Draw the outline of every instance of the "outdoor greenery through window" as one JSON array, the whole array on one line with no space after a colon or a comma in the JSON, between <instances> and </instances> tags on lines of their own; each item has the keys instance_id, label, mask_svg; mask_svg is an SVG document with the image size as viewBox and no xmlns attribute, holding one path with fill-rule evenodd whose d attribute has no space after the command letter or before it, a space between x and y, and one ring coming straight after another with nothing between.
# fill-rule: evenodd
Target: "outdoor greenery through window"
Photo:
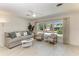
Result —
<instances>
[{"instance_id":1,"label":"outdoor greenery through window","mask_svg":"<svg viewBox=\"0 0 79 59\"><path fill-rule=\"evenodd\" d=\"M59 33L57 34L62 34L63 32L63 24L59 23L61 24L56 24L54 28L54 32Z\"/></svg>"},{"instance_id":2,"label":"outdoor greenery through window","mask_svg":"<svg viewBox=\"0 0 79 59\"><path fill-rule=\"evenodd\" d=\"M37 27L38 31L48 30L49 31L53 31L55 33L59 34L63 34L63 22L61 21L56 21L52 23L48 22L50 23L38 23Z\"/></svg>"}]
</instances>

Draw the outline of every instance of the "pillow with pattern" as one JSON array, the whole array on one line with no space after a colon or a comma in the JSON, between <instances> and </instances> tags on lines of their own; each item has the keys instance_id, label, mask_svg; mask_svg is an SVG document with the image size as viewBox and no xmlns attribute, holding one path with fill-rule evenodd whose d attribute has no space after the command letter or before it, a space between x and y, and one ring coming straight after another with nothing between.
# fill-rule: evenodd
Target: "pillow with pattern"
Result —
<instances>
[{"instance_id":1,"label":"pillow with pattern","mask_svg":"<svg viewBox=\"0 0 79 59\"><path fill-rule=\"evenodd\" d=\"M20 37L21 35L18 31L16 34L17 37Z\"/></svg>"}]
</instances>

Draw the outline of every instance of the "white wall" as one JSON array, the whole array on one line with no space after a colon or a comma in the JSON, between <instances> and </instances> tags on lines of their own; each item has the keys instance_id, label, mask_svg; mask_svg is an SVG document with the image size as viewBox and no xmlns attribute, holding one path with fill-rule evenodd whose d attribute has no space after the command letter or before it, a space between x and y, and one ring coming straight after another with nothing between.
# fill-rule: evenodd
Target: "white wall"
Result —
<instances>
[{"instance_id":1,"label":"white wall","mask_svg":"<svg viewBox=\"0 0 79 59\"><path fill-rule=\"evenodd\" d=\"M4 40L3 37L4 39L3 34L4 36L3 32L4 28L3 30L3 24L0 23L0 47L3 47L4 45Z\"/></svg>"},{"instance_id":2,"label":"white wall","mask_svg":"<svg viewBox=\"0 0 79 59\"><path fill-rule=\"evenodd\" d=\"M29 21L28 19L25 19L17 17L9 17L5 18L4 16L5 20L7 20L7 22L3 24L4 23L0 23L0 46L2 46L3 48L4 44L4 36L3 32L8 32L19 31L23 31L27 30L27 25Z\"/></svg>"},{"instance_id":3,"label":"white wall","mask_svg":"<svg viewBox=\"0 0 79 59\"><path fill-rule=\"evenodd\" d=\"M63 15L61 16L64 17L69 17L69 19L68 19L70 24L69 25L69 31L68 36L69 34L69 41L68 39L69 43L68 41L69 44L79 46L79 11L78 13L74 13Z\"/></svg>"},{"instance_id":4,"label":"white wall","mask_svg":"<svg viewBox=\"0 0 79 59\"><path fill-rule=\"evenodd\" d=\"M17 17L11 17L7 19L8 22L4 24L4 31L6 32L19 31L27 30L27 25L29 21L28 19L24 19Z\"/></svg>"},{"instance_id":5,"label":"white wall","mask_svg":"<svg viewBox=\"0 0 79 59\"><path fill-rule=\"evenodd\" d=\"M73 45L78 45L79 47L79 13L74 14L70 15L70 41L69 39L70 42L69 43Z\"/></svg>"}]
</instances>

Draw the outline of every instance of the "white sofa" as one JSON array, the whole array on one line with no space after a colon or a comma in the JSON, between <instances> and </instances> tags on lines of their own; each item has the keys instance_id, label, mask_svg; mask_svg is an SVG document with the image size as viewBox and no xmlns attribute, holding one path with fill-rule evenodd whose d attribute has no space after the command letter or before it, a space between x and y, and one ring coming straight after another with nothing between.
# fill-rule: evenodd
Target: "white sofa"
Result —
<instances>
[{"instance_id":1,"label":"white sofa","mask_svg":"<svg viewBox=\"0 0 79 59\"><path fill-rule=\"evenodd\" d=\"M32 34L28 35L27 33L27 35L23 35L22 33L27 32L25 31L18 31L14 32L14 33L21 33L21 34L21 36L18 36L17 38L17 36L13 38L11 36L10 38L10 33L13 33L13 32L6 32L5 35L5 45L7 48L11 48L15 47L19 45L21 45L21 41L23 40L27 40L28 39L33 38L34 35Z\"/></svg>"}]
</instances>

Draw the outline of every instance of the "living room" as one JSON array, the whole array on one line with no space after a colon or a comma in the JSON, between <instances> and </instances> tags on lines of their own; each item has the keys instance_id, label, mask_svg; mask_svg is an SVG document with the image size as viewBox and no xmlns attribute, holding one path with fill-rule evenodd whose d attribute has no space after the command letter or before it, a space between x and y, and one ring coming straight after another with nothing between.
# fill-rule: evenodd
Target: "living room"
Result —
<instances>
[{"instance_id":1,"label":"living room","mask_svg":"<svg viewBox=\"0 0 79 59\"><path fill-rule=\"evenodd\" d=\"M79 13L78 8L79 4L75 4L61 3L29 3L21 4L13 3L15 4L9 3L11 4L4 3L2 4L0 4L0 53L1 51L0 55L16 56L18 55L19 57L19 55L23 56L32 55L30 56L36 55L41 56L45 55L43 56L50 55L48 56L55 55L79 55L79 52L75 52L78 51L79 47L76 46L79 46L79 42L78 37L79 33L78 32L79 28L77 27L78 25L79 19L78 21L79 17ZM59 22L60 21L62 20L63 24L59 24L62 25L64 26L62 27L60 26L55 28L53 27L56 26L52 24ZM58 43L58 33L63 34L63 37L61 38L63 41L62 43ZM41 24L39 27L38 24ZM62 31L58 30L61 29L62 29ZM58 28L60 29L55 29ZM71 52L73 51L74 53ZM42 28L41 26L42 24ZM73 8L70 8L71 7ZM47 25L44 25L45 24ZM66 49L68 50L65 50Z\"/></svg>"}]
</instances>

